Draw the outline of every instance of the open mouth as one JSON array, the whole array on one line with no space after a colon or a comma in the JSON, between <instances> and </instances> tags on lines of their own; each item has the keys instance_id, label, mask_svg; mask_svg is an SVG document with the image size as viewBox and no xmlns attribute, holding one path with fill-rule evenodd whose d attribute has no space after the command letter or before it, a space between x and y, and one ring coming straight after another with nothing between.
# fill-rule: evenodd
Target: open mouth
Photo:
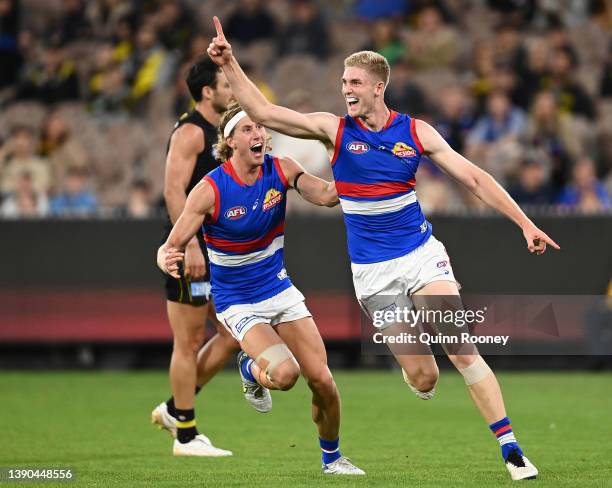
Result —
<instances>
[{"instance_id":1,"label":"open mouth","mask_svg":"<svg viewBox=\"0 0 612 488\"><path fill-rule=\"evenodd\" d=\"M251 152L258 154L261 154L263 150L263 143L256 143L250 147Z\"/></svg>"},{"instance_id":2,"label":"open mouth","mask_svg":"<svg viewBox=\"0 0 612 488\"><path fill-rule=\"evenodd\" d=\"M357 104L359 100L355 97L347 97L346 100L349 106L353 106Z\"/></svg>"}]
</instances>

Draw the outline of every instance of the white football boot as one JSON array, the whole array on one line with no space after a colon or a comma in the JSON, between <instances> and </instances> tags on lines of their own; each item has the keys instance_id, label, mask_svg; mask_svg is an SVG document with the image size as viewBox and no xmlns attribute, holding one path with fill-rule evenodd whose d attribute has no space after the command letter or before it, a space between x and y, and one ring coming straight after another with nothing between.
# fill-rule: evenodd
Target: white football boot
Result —
<instances>
[{"instance_id":1,"label":"white football boot","mask_svg":"<svg viewBox=\"0 0 612 488\"><path fill-rule=\"evenodd\" d=\"M535 479L538 474L537 468L523 455L519 454L519 451L513 450L509 455L506 461L506 466L511 476L512 480Z\"/></svg>"},{"instance_id":2,"label":"white football boot","mask_svg":"<svg viewBox=\"0 0 612 488\"><path fill-rule=\"evenodd\" d=\"M257 411L261 413L269 413L272 409L272 400L270 390L255 382L253 382L244 377L241 368L241 364L250 358L241 350L237 358L238 369L240 374L244 396L248 403Z\"/></svg>"},{"instance_id":3,"label":"white football boot","mask_svg":"<svg viewBox=\"0 0 612 488\"><path fill-rule=\"evenodd\" d=\"M151 414L151 423L158 426L159 429L166 430L171 434L174 439L177 435L176 419L169 414L166 403L164 402L154 408Z\"/></svg>"},{"instance_id":4,"label":"white football boot","mask_svg":"<svg viewBox=\"0 0 612 488\"><path fill-rule=\"evenodd\" d=\"M333 462L328 464L323 464L322 469L323 474L351 475L363 475L367 474L364 471L352 464L348 458L344 456L342 456Z\"/></svg>"},{"instance_id":5,"label":"white football boot","mask_svg":"<svg viewBox=\"0 0 612 488\"><path fill-rule=\"evenodd\" d=\"M231 456L234 454L230 451L218 448L212 445L211 441L204 434L199 434L188 443L181 443L176 439L173 446L173 456L189 456L212 457L218 457Z\"/></svg>"}]
</instances>

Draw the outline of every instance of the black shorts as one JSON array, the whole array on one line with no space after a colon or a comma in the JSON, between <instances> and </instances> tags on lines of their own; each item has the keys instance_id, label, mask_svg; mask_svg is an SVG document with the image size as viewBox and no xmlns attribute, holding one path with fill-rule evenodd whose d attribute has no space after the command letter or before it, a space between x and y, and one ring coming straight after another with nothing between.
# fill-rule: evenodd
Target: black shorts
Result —
<instances>
[{"instance_id":1,"label":"black shorts","mask_svg":"<svg viewBox=\"0 0 612 488\"><path fill-rule=\"evenodd\" d=\"M166 297L168 301L195 306L202 306L208 303L211 298L211 286L209 280L192 281L186 278L176 279L164 273ZM207 250L201 233L198 233L198 240L206 262L206 277L210 277L210 270L207 258ZM172 228L167 225L161 243L165 242Z\"/></svg>"}]
</instances>

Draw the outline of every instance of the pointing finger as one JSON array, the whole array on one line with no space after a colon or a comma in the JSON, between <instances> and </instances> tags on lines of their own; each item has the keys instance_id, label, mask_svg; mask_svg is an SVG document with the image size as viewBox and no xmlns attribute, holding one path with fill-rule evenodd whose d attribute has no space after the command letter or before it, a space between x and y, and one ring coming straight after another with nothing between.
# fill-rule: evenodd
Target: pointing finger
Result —
<instances>
[{"instance_id":1,"label":"pointing finger","mask_svg":"<svg viewBox=\"0 0 612 488\"><path fill-rule=\"evenodd\" d=\"M213 20L216 31L218 37L224 40L225 38L223 30L220 22L218 17L214 15Z\"/></svg>"}]
</instances>

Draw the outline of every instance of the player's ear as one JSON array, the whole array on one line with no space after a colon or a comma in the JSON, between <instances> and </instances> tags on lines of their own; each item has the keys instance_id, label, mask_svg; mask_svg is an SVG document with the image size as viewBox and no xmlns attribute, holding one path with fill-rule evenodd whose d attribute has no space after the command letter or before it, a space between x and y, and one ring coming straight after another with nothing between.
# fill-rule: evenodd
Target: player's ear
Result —
<instances>
[{"instance_id":1,"label":"player's ear","mask_svg":"<svg viewBox=\"0 0 612 488\"><path fill-rule=\"evenodd\" d=\"M213 89L209 86L204 86L202 89L202 99L212 99L213 97Z\"/></svg>"}]
</instances>

